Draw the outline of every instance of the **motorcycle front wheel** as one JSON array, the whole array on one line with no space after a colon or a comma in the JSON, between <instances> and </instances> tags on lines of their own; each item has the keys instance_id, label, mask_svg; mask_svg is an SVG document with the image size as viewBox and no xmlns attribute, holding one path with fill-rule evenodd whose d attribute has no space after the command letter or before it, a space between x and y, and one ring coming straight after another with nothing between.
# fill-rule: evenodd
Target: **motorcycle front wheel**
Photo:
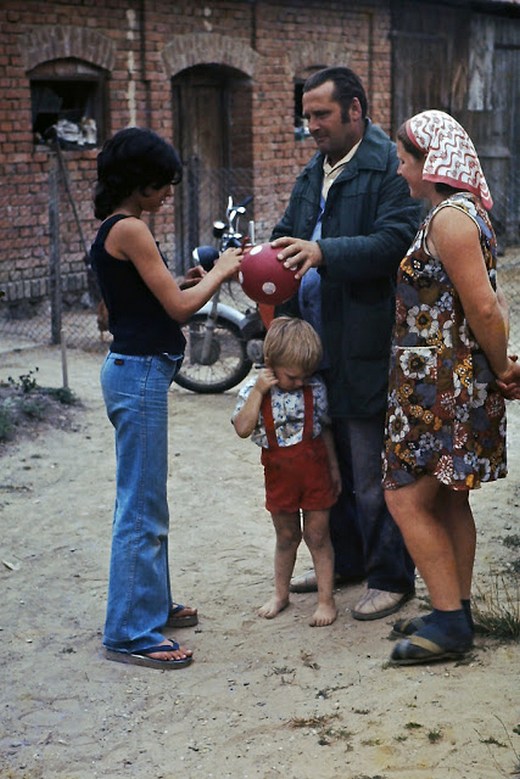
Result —
<instances>
[{"instance_id":1,"label":"motorcycle front wheel","mask_svg":"<svg viewBox=\"0 0 520 779\"><path fill-rule=\"evenodd\" d=\"M186 349L183 363L174 380L181 387L202 394L221 393L235 386L243 380L252 368L252 362L247 358L246 344L238 328L230 322L220 317L215 321L214 329L210 330L207 314L195 314L182 328L186 341Z\"/></svg>"}]
</instances>

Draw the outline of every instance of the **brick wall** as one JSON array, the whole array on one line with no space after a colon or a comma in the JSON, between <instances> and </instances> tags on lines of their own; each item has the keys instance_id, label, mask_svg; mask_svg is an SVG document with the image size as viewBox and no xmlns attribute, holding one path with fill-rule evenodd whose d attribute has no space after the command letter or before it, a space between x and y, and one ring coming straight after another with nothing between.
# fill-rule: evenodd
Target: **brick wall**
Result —
<instances>
[{"instance_id":1,"label":"brick wall","mask_svg":"<svg viewBox=\"0 0 520 779\"><path fill-rule=\"evenodd\" d=\"M293 81L319 66L345 63L357 71L368 89L371 117L388 131L390 123L390 21L388 0L325 2L321 0L174 0L106 0L102 3L84 0L3 0L0 9L0 220L2 239L0 258L0 289L4 289L11 304L25 300L37 301L48 293L50 241L49 214L49 178L58 163L55 151L33 141L30 80L36 74L55 74L96 70L107 79L106 132L133 124L150 126L171 140L174 136L176 118L172 115L171 78L196 64L224 64L251 79L251 114L237 112L235 137L245 137L253 160L257 237L265 239L284 208L296 173L315 151L312 139L296 140L293 130ZM85 287L84 249L62 181L59 190L61 268L64 286L74 297ZM63 150L72 192L87 244L98 226L92 216L91 197L97 149ZM169 256L174 248L173 205L154 218L154 231Z\"/></svg>"}]
</instances>

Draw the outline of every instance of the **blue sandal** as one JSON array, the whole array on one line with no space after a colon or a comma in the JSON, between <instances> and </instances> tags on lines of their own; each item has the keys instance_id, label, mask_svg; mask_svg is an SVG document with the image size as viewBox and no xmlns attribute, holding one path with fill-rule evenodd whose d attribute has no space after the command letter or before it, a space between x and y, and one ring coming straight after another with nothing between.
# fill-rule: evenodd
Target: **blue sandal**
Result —
<instances>
[{"instance_id":1,"label":"blue sandal","mask_svg":"<svg viewBox=\"0 0 520 779\"><path fill-rule=\"evenodd\" d=\"M105 658L113 661L158 669L172 670L186 667L192 663L192 656L188 656L184 658L165 660L150 657L149 655L159 652L173 651L179 649L179 645L175 640L170 643L147 648L131 653L118 651L105 648Z\"/></svg>"},{"instance_id":2,"label":"blue sandal","mask_svg":"<svg viewBox=\"0 0 520 779\"><path fill-rule=\"evenodd\" d=\"M406 618L399 620L393 625L390 637L393 638L397 638L408 637L414 634L419 630L426 626L429 614L424 616L418 616L411 618Z\"/></svg>"},{"instance_id":3,"label":"blue sandal","mask_svg":"<svg viewBox=\"0 0 520 779\"><path fill-rule=\"evenodd\" d=\"M179 614L187 607L182 604L173 603L165 626L169 628L179 629L180 628L196 626L198 623L198 615L196 610L194 610L195 613L182 616Z\"/></svg>"},{"instance_id":4,"label":"blue sandal","mask_svg":"<svg viewBox=\"0 0 520 779\"><path fill-rule=\"evenodd\" d=\"M472 635L461 636L457 641L444 634L437 626L429 623L407 638L398 642L394 647L389 661L390 665L400 666L429 663L444 660L459 660L472 648Z\"/></svg>"}]
</instances>

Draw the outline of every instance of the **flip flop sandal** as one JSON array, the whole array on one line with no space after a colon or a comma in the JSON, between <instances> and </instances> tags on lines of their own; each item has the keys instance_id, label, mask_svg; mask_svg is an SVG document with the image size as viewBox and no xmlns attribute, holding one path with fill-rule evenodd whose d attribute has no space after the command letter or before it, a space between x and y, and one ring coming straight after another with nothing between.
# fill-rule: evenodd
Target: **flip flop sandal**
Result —
<instances>
[{"instance_id":1,"label":"flip flop sandal","mask_svg":"<svg viewBox=\"0 0 520 779\"><path fill-rule=\"evenodd\" d=\"M170 643L144 649L133 653L128 653L112 650L105 648L105 655L106 659L127 664L142 666L158 669L172 670L183 668L191 664L193 659L191 656L183 658L169 660L165 660L149 657L149 655L157 652L177 650L179 646L178 642L173 641Z\"/></svg>"},{"instance_id":2,"label":"flip flop sandal","mask_svg":"<svg viewBox=\"0 0 520 779\"><path fill-rule=\"evenodd\" d=\"M461 659L469 649L453 650L449 650L434 641L419 635L413 635L409 638L398 642L395 646L393 650L389 661L390 665L400 666L429 663L444 660L454 660Z\"/></svg>"},{"instance_id":3,"label":"flip flop sandal","mask_svg":"<svg viewBox=\"0 0 520 779\"><path fill-rule=\"evenodd\" d=\"M186 607L182 604L173 603L165 627L177 629L187 627L192 627L198 625L198 615L195 609L195 614L189 614L182 616L179 615Z\"/></svg>"},{"instance_id":4,"label":"flip flop sandal","mask_svg":"<svg viewBox=\"0 0 520 779\"><path fill-rule=\"evenodd\" d=\"M390 637L393 638L397 638L408 637L414 634L422 628L425 627L428 622L428 615L423 616L418 616L411 618L406 618L399 620L393 625Z\"/></svg>"}]
</instances>

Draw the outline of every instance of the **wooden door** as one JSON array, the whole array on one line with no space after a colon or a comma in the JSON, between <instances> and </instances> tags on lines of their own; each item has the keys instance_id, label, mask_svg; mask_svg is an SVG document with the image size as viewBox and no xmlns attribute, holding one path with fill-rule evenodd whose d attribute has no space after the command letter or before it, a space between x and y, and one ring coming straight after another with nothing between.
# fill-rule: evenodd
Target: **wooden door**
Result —
<instances>
[{"instance_id":1,"label":"wooden door","mask_svg":"<svg viewBox=\"0 0 520 779\"><path fill-rule=\"evenodd\" d=\"M237 71L223 66L197 66L185 71L173 81L174 142L178 147L185 166L183 182L177 189L175 203L176 231L176 266L179 271L185 270L193 248L199 244L215 244L212 234L213 221L224 218L229 195L238 203L247 195L252 194L253 178L252 170L251 115L251 84L249 79Z\"/></svg>"},{"instance_id":2,"label":"wooden door","mask_svg":"<svg viewBox=\"0 0 520 779\"><path fill-rule=\"evenodd\" d=\"M434 3L401 1L392 3L393 77L392 104L392 129L394 134L402 121L417 112L431 108L445 110L461 122L475 142L494 201L491 216L501 244L516 242L520 239L520 177L520 23L518 16L509 18L506 14L480 14L470 7L451 7Z\"/></svg>"},{"instance_id":3,"label":"wooden door","mask_svg":"<svg viewBox=\"0 0 520 779\"><path fill-rule=\"evenodd\" d=\"M178 252L185 260L196 245L212 243L212 222L221 217L224 207L224 198L218 172L228 165L228 131L229 123L226 108L226 84L219 73L207 68L191 68L173 86L175 142L179 149L184 165L183 182L176 193L176 231Z\"/></svg>"}]
</instances>

